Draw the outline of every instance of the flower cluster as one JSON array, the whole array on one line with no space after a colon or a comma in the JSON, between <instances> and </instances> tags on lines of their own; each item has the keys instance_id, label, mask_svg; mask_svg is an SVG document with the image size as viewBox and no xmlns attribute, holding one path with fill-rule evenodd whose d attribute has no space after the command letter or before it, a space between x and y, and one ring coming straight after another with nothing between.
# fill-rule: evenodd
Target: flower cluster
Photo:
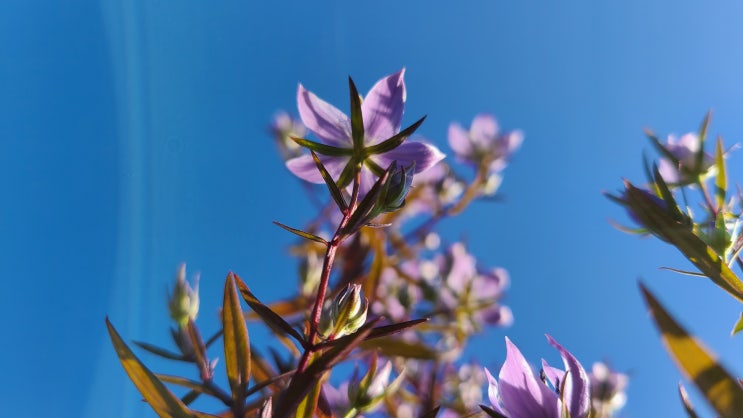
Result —
<instances>
[{"instance_id":1,"label":"flower cluster","mask_svg":"<svg viewBox=\"0 0 743 418\"><path fill-rule=\"evenodd\" d=\"M514 320L505 300L510 278L505 268L484 266L462 242L443 242L435 228L442 219L463 213L472 203L496 193L505 168L524 138L520 131L501 132L493 116L477 114L468 132L455 122L449 128L448 141L458 163L475 168L474 173L443 161L444 153L429 141L411 138L425 118L401 128L406 98L404 69L378 80L364 97L359 95L353 80L349 79L350 110L345 113L300 85L297 92L298 120L280 111L270 127L288 170L305 182L305 191L317 198L315 183L325 185L321 212L302 229L275 223L300 238L291 251L298 257L299 287L283 299L271 304L263 303L235 273L227 274L218 330L204 341L195 322L199 304L198 287L191 288L185 280L185 266L180 268L169 306L177 327L172 333L178 352L138 342L140 347L161 357L194 364L199 372L198 380L154 374L139 361L108 322L110 336L126 369L148 403L162 416L203 416L189 405L199 396L211 396L225 405L220 415L239 417L333 416L350 417L377 412L399 417L432 416L454 417L478 413L486 382L492 408L484 407L487 413L516 418L537 416L583 418L591 411L593 389L603 411L594 418L607 418L620 406L626 380L620 381L597 369L594 386L576 358L548 337L564 360L565 371L544 364L542 380L532 371L517 348L507 339L507 358L497 381L476 362L463 362L461 357L468 342L486 327L507 327ZM209 358L209 347L221 338L228 386L225 390L214 381L216 361ZM276 345L258 344L248 338L248 322L262 322L276 337ZM182 398L175 396L162 382L183 386L189 390ZM352 375L336 365L353 362ZM252 311L243 312L243 301Z\"/></svg>"}]
</instances>

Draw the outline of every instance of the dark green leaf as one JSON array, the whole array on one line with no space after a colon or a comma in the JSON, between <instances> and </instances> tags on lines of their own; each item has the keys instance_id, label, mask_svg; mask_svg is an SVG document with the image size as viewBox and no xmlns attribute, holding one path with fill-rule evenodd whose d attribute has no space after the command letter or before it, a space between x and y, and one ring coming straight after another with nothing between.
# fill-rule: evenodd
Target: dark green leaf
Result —
<instances>
[{"instance_id":1,"label":"dark green leaf","mask_svg":"<svg viewBox=\"0 0 743 418\"><path fill-rule=\"evenodd\" d=\"M354 153L352 149L340 148L320 143L302 138L294 137L289 137L296 143L301 146L309 149L321 155L338 157L343 156L350 156Z\"/></svg>"},{"instance_id":2,"label":"dark green leaf","mask_svg":"<svg viewBox=\"0 0 743 418\"><path fill-rule=\"evenodd\" d=\"M370 155L385 153L396 148L400 145L410 136L416 131L426 118L426 115L397 134L378 144L366 148L366 153Z\"/></svg>"},{"instance_id":3,"label":"dark green leaf","mask_svg":"<svg viewBox=\"0 0 743 418\"><path fill-rule=\"evenodd\" d=\"M139 391L146 401L160 417L190 418L199 416L192 412L188 408L180 399L167 389L163 383L148 369L144 365L133 353L122 339L108 319L106 317L106 323L110 337L120 361L126 372Z\"/></svg>"},{"instance_id":4,"label":"dark green leaf","mask_svg":"<svg viewBox=\"0 0 743 418\"><path fill-rule=\"evenodd\" d=\"M661 333L661 338L667 350L676 363L678 367L698 388L716 411L723 417L743 417L743 390L735 378L730 375L725 368L716 361L712 354L682 327L675 320L645 286L640 282L640 287L647 305L658 328Z\"/></svg>"},{"instance_id":5,"label":"dark green leaf","mask_svg":"<svg viewBox=\"0 0 743 418\"><path fill-rule=\"evenodd\" d=\"M301 237L310 240L321 243L327 245L327 241L321 237L312 234L301 230L290 227L277 221L273 221L273 223L280 227Z\"/></svg>"},{"instance_id":6,"label":"dark green leaf","mask_svg":"<svg viewBox=\"0 0 743 418\"><path fill-rule=\"evenodd\" d=\"M231 271L227 277L224 289L224 294L222 316L222 322L224 334L224 351L227 374L234 402L239 405L244 402L244 396L250 377L250 351L248 333L236 287L236 277Z\"/></svg>"},{"instance_id":7,"label":"dark green leaf","mask_svg":"<svg viewBox=\"0 0 743 418\"><path fill-rule=\"evenodd\" d=\"M700 171L700 168L703 167L704 159L704 151L705 145L708 129L709 123L711 119L711 111L708 111L700 126L698 135L700 143L699 148L696 155L695 167L695 171Z\"/></svg>"},{"instance_id":8,"label":"dark green leaf","mask_svg":"<svg viewBox=\"0 0 743 418\"><path fill-rule=\"evenodd\" d=\"M352 153L357 156L360 156L364 148L364 128L361 104L361 98L351 77L349 77L350 105L351 121L352 139L354 152Z\"/></svg>"},{"instance_id":9,"label":"dark green leaf","mask_svg":"<svg viewBox=\"0 0 743 418\"><path fill-rule=\"evenodd\" d=\"M508 418L493 409L485 405L480 404L480 408L490 417L495 418Z\"/></svg>"},{"instance_id":10,"label":"dark green leaf","mask_svg":"<svg viewBox=\"0 0 743 418\"><path fill-rule=\"evenodd\" d=\"M441 406L438 406L433 409L429 411L422 415L421 416L420 418L436 418L441 408Z\"/></svg>"},{"instance_id":11,"label":"dark green leaf","mask_svg":"<svg viewBox=\"0 0 743 418\"><path fill-rule=\"evenodd\" d=\"M145 350L158 356L172 360L190 362L193 360L186 357L184 355L176 353L170 351L145 342L133 341L134 344Z\"/></svg>"},{"instance_id":12,"label":"dark green leaf","mask_svg":"<svg viewBox=\"0 0 743 418\"><path fill-rule=\"evenodd\" d=\"M198 398L201 394L200 392L195 391L191 391L184 395L181 399L181 400L185 405L189 405L190 404Z\"/></svg>"},{"instance_id":13,"label":"dark green leaf","mask_svg":"<svg viewBox=\"0 0 743 418\"><path fill-rule=\"evenodd\" d=\"M235 274L235 281L242 297L251 308L271 329L280 334L287 334L291 336L299 342L304 347L306 343L303 337L280 316L273 311L267 306L260 302L249 289L247 285Z\"/></svg>"},{"instance_id":14,"label":"dark green leaf","mask_svg":"<svg viewBox=\"0 0 743 418\"><path fill-rule=\"evenodd\" d=\"M380 354L389 357L399 356L408 359L435 360L439 355L438 351L421 342L408 342L402 339L394 337L383 337L375 339L368 339L359 346L364 349L369 350L374 349L379 350Z\"/></svg>"},{"instance_id":15,"label":"dark green leaf","mask_svg":"<svg viewBox=\"0 0 743 418\"><path fill-rule=\"evenodd\" d=\"M344 212L348 209L348 205L345 200L341 191L324 166L319 158L313 150L311 154L316 165L322 176L324 181L327 186L329 191L337 206Z\"/></svg>"}]
</instances>

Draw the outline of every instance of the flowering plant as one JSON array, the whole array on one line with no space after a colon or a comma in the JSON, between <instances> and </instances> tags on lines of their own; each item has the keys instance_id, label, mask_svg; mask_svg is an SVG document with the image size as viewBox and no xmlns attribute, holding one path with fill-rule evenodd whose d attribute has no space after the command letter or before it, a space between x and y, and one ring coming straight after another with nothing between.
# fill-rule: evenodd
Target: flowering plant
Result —
<instances>
[{"instance_id":1,"label":"flowering plant","mask_svg":"<svg viewBox=\"0 0 743 418\"><path fill-rule=\"evenodd\" d=\"M507 327L514 317L504 302L510 278L505 268L482 266L463 242L443 243L435 228L442 219L462 214L473 201L496 195L505 169L524 138L520 131L501 132L493 115L476 115L469 130L452 122L447 139L457 161L475 172L465 171L444 159L444 153L427 140L411 139L426 117L401 130L406 97L404 69L380 79L363 99L349 77L350 109L347 115L300 85L297 94L299 121L282 111L271 129L288 170L303 181L324 185L328 200L304 229L275 223L299 238L293 249L301 268L296 292L275 303L265 304L236 273L227 273L218 330L205 340L196 322L199 306L198 286L187 283L185 266L180 267L169 304L175 326L171 331L176 350L137 341L136 346L161 357L193 364L199 374L196 379L154 373L140 361L107 318L107 327L122 365L147 402L158 415L170 417L245 416L274 417L344 417L380 413L398 417L473 416L479 414L508 418L555 417L611 417L622 406L627 377L599 363L589 375L575 356L549 336L548 340L563 360L564 370L543 362L537 373L510 340L506 339L506 359L497 378L478 364L462 362L462 354L469 340L486 327ZM250 341L248 327L262 322L275 337L283 353ZM215 398L221 406L216 416L194 408L201 397ZM632 207L636 199L655 203L655 198L629 191L615 200ZM215 379L218 356L226 371L226 387ZM649 216L639 210L634 214L650 232ZM706 163L682 172L686 177L707 167ZM183 388L186 393L177 397L166 384ZM221 340L222 348L216 355L211 348ZM342 364L352 365L353 373L345 372ZM657 212L669 206L653 203ZM486 387L490 404L483 403ZM672 212L681 221L685 215ZM308 185L308 194L317 190Z\"/></svg>"}]
</instances>

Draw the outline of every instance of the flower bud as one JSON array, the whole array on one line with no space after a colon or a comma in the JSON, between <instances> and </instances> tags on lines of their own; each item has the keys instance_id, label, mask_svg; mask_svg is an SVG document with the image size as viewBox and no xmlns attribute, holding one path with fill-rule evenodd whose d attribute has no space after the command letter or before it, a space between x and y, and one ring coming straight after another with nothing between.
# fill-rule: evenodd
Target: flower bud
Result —
<instances>
[{"instance_id":1,"label":"flower bud","mask_svg":"<svg viewBox=\"0 0 743 418\"><path fill-rule=\"evenodd\" d=\"M389 380L392 368L392 363L388 360L381 369L377 370L377 358L375 354L373 358L367 373L361 380L358 380L355 372L348 386L348 399L352 407L361 412L372 412L386 396L396 391L400 384L405 373L401 373L391 384Z\"/></svg>"},{"instance_id":2,"label":"flower bud","mask_svg":"<svg viewBox=\"0 0 743 418\"><path fill-rule=\"evenodd\" d=\"M336 338L346 335L351 334L363 326L366 320L368 305L368 300L361 295L361 284L349 284L335 299L330 305L325 307L322 314L319 329L323 335Z\"/></svg>"},{"instance_id":3,"label":"flower bud","mask_svg":"<svg viewBox=\"0 0 743 418\"><path fill-rule=\"evenodd\" d=\"M415 161L407 168L398 166L395 160L389 168L390 173L386 181L382 186L382 190L377 205L377 209L381 212L391 212L399 209L403 207L405 203L405 199L410 189L412 182L415 169Z\"/></svg>"},{"instance_id":4,"label":"flower bud","mask_svg":"<svg viewBox=\"0 0 743 418\"><path fill-rule=\"evenodd\" d=\"M180 265L176 277L176 281L173 292L169 299L169 309L171 318L178 324L180 328L184 328L188 323L189 320L195 320L198 314L199 306L198 283L198 274L194 280L194 287L193 289L185 279L186 273L186 263Z\"/></svg>"}]
</instances>

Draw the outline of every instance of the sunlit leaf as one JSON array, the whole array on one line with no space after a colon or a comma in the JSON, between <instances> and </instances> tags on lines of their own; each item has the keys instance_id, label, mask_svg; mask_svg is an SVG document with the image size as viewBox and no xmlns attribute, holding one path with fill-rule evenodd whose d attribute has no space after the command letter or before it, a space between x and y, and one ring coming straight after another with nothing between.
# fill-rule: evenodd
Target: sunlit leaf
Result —
<instances>
[{"instance_id":1,"label":"sunlit leaf","mask_svg":"<svg viewBox=\"0 0 743 418\"><path fill-rule=\"evenodd\" d=\"M321 243L327 245L327 241L321 237L315 235L301 230L290 227L277 221L273 221L273 223L280 227L301 237L310 240Z\"/></svg>"},{"instance_id":2,"label":"sunlit leaf","mask_svg":"<svg viewBox=\"0 0 743 418\"><path fill-rule=\"evenodd\" d=\"M695 167L698 169L703 166L704 158L704 151L707 135L710 119L711 121L711 111L708 111L700 126L698 134L700 144L699 149L696 155Z\"/></svg>"},{"instance_id":3,"label":"sunlit leaf","mask_svg":"<svg viewBox=\"0 0 743 418\"><path fill-rule=\"evenodd\" d=\"M717 173L715 180L715 193L717 209L719 211L723 211L725 204L727 184L726 168L725 163L722 139L718 137L716 145L715 162ZM718 214L718 218L722 218L722 214Z\"/></svg>"},{"instance_id":4,"label":"sunlit leaf","mask_svg":"<svg viewBox=\"0 0 743 418\"><path fill-rule=\"evenodd\" d=\"M420 342L408 342L400 338L394 337L382 337L384 338L369 339L360 344L360 347L364 349L376 349L385 356L390 357L398 356L408 359L435 360L440 355L436 350Z\"/></svg>"},{"instance_id":5,"label":"sunlit leaf","mask_svg":"<svg viewBox=\"0 0 743 418\"><path fill-rule=\"evenodd\" d=\"M255 313L274 331L281 334L287 334L293 337L304 347L306 344L304 338L289 324L280 316L258 300L245 283L235 274L235 281L242 297Z\"/></svg>"},{"instance_id":6,"label":"sunlit leaf","mask_svg":"<svg viewBox=\"0 0 743 418\"><path fill-rule=\"evenodd\" d=\"M133 341L134 344L147 351L154 354L167 359L179 361L191 362L193 360L186 357L182 354L175 353L148 343L137 341Z\"/></svg>"},{"instance_id":7,"label":"sunlit leaf","mask_svg":"<svg viewBox=\"0 0 743 418\"><path fill-rule=\"evenodd\" d=\"M670 216L669 212L641 190L626 181L626 200L646 226L661 238L676 246L701 272L715 283L743 303L743 283L721 258L716 251L695 235L691 229L681 221Z\"/></svg>"},{"instance_id":8,"label":"sunlit leaf","mask_svg":"<svg viewBox=\"0 0 743 418\"><path fill-rule=\"evenodd\" d=\"M180 418L197 417L198 415L189 410L187 406L176 396L148 369L144 365L133 353L122 339L108 319L105 319L110 337L120 361L129 377L137 388L146 401L160 417L171 417Z\"/></svg>"},{"instance_id":9,"label":"sunlit leaf","mask_svg":"<svg viewBox=\"0 0 743 418\"><path fill-rule=\"evenodd\" d=\"M742 312L739 317L734 326L731 332L731 336L735 335L742 330L743 330L743 312Z\"/></svg>"},{"instance_id":10,"label":"sunlit leaf","mask_svg":"<svg viewBox=\"0 0 743 418\"><path fill-rule=\"evenodd\" d=\"M206 355L206 348L200 333L193 320L190 317L187 324L187 330L189 338L191 342L191 346L195 361L200 370L202 379L206 380L211 379L211 372L208 359Z\"/></svg>"},{"instance_id":11,"label":"sunlit leaf","mask_svg":"<svg viewBox=\"0 0 743 418\"><path fill-rule=\"evenodd\" d=\"M380 143L367 148L367 152L371 154L379 154L384 153L396 148L400 145L419 128L426 118L424 115L423 117L394 136Z\"/></svg>"},{"instance_id":12,"label":"sunlit leaf","mask_svg":"<svg viewBox=\"0 0 743 418\"><path fill-rule=\"evenodd\" d=\"M658 328L661 333L661 338L667 350L681 371L695 384L717 413L724 417L743 417L743 389L738 383L697 340L679 325L647 288L639 284L647 305Z\"/></svg>"},{"instance_id":13,"label":"sunlit leaf","mask_svg":"<svg viewBox=\"0 0 743 418\"><path fill-rule=\"evenodd\" d=\"M250 351L247 327L243 315L235 283L235 277L234 273L229 273L225 282L222 316L222 322L224 334L224 345L225 363L233 400L238 404L244 403L244 394L250 378Z\"/></svg>"},{"instance_id":14,"label":"sunlit leaf","mask_svg":"<svg viewBox=\"0 0 743 418\"><path fill-rule=\"evenodd\" d=\"M296 143L301 146L309 149L319 154L329 156L349 156L354 152L350 149L334 147L332 146L297 137L289 137Z\"/></svg>"}]
</instances>

